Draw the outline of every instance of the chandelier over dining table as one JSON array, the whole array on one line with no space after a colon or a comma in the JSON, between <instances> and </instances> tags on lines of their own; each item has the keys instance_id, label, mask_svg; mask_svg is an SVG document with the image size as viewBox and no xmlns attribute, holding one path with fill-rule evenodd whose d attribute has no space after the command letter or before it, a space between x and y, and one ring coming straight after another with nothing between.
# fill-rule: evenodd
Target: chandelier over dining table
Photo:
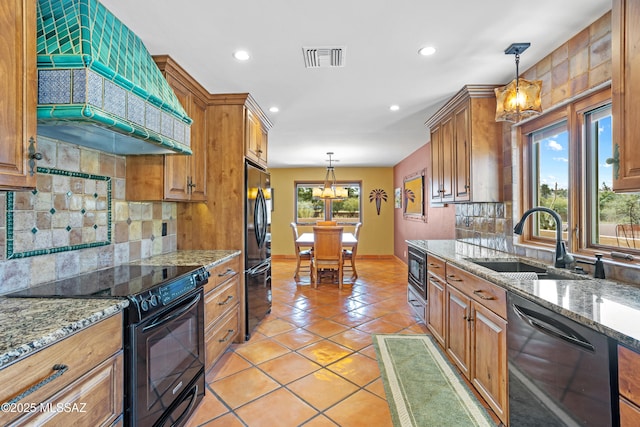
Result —
<instances>
[{"instance_id":1,"label":"chandelier over dining table","mask_svg":"<svg viewBox=\"0 0 640 427\"><path fill-rule=\"evenodd\" d=\"M334 152L327 152L329 165L327 168L323 185L320 187L313 188L312 193L313 197L317 199L332 200L342 200L348 197L348 190L343 187L339 187L336 182L336 178L333 163L338 161L332 159Z\"/></svg>"}]
</instances>

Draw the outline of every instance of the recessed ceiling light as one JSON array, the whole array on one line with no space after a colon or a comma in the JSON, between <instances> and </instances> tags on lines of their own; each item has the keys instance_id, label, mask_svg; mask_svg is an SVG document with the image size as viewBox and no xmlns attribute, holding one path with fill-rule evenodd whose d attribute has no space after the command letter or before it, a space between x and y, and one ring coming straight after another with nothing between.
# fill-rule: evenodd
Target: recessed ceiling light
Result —
<instances>
[{"instance_id":1,"label":"recessed ceiling light","mask_svg":"<svg viewBox=\"0 0 640 427\"><path fill-rule=\"evenodd\" d=\"M273 113L275 113L279 112L279 108L275 106L273 106L269 108L269 111Z\"/></svg>"},{"instance_id":2,"label":"recessed ceiling light","mask_svg":"<svg viewBox=\"0 0 640 427\"><path fill-rule=\"evenodd\" d=\"M249 59L250 57L249 53L246 51L242 50L238 50L233 53L234 58L241 61L245 61Z\"/></svg>"},{"instance_id":3,"label":"recessed ceiling light","mask_svg":"<svg viewBox=\"0 0 640 427\"><path fill-rule=\"evenodd\" d=\"M397 105L392 105L388 108L392 111L397 111L401 108Z\"/></svg>"},{"instance_id":4,"label":"recessed ceiling light","mask_svg":"<svg viewBox=\"0 0 640 427\"><path fill-rule=\"evenodd\" d=\"M436 50L435 48L431 46L426 46L428 47L422 47L422 48L418 50L418 53L423 56L428 56L433 54L437 51Z\"/></svg>"}]
</instances>

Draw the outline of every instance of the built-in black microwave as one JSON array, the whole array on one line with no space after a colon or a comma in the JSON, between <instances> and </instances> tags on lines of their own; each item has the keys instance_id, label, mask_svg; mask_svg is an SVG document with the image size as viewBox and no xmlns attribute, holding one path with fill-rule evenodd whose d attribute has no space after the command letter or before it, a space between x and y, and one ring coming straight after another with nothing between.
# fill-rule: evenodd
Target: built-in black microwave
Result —
<instances>
[{"instance_id":1,"label":"built-in black microwave","mask_svg":"<svg viewBox=\"0 0 640 427\"><path fill-rule=\"evenodd\" d=\"M426 253L422 252L415 248L409 247L408 250L408 282L421 297L427 300L426 277L427 268L426 265Z\"/></svg>"}]
</instances>

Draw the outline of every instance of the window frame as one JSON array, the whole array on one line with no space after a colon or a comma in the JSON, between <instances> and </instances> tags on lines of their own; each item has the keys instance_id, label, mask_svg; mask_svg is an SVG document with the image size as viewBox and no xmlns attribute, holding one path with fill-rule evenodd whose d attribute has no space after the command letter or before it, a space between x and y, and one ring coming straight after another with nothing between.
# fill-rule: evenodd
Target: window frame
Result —
<instances>
[{"instance_id":1,"label":"window frame","mask_svg":"<svg viewBox=\"0 0 640 427\"><path fill-rule=\"evenodd\" d=\"M300 222L298 216L298 186L311 187L320 187L324 184L324 180L296 180L294 183L294 215L295 223L302 226L315 224L315 222ZM361 180L342 180L335 183L339 186L357 186L359 190L359 206L358 208L359 216L352 221L345 221L337 220L339 225L354 225L358 222L362 222L363 216L363 188ZM324 217L316 220L333 220L333 200L324 200Z\"/></svg>"},{"instance_id":2,"label":"window frame","mask_svg":"<svg viewBox=\"0 0 640 427\"><path fill-rule=\"evenodd\" d=\"M537 118L526 122L519 129L519 146L521 166L520 207L520 213L523 213L534 206L532 186L532 181L533 171L531 166L533 154L531 144L531 134L536 131L544 129L565 121L568 134L569 154L571 158L573 145L572 140L572 130L570 114L566 109L557 109ZM534 235L534 226L533 221L528 220L525 225L520 243L546 247L555 248L555 238L547 238ZM572 175L571 166L569 166L569 175L567 217L572 219ZM570 228L571 222L567 221Z\"/></svg>"},{"instance_id":3,"label":"window frame","mask_svg":"<svg viewBox=\"0 0 640 427\"><path fill-rule=\"evenodd\" d=\"M533 206L532 182L533 178L532 161L532 150L530 139L532 133L566 120L568 135L569 174L567 216L568 231L564 235L570 252L584 256L593 257L595 253L618 251L639 255L640 250L631 248L620 248L590 242L590 231L588 225L597 220L593 215L588 195L590 183L585 173L591 165L586 162L591 161L586 139L585 114L612 103L611 85L607 86L572 101L539 117L523 123L516 132L517 144L521 165L519 193L521 196L518 204L521 214ZM533 221L527 221L523 233L518 244L549 248L555 248L555 239L533 236ZM520 218L514 218L515 222Z\"/></svg>"}]
</instances>

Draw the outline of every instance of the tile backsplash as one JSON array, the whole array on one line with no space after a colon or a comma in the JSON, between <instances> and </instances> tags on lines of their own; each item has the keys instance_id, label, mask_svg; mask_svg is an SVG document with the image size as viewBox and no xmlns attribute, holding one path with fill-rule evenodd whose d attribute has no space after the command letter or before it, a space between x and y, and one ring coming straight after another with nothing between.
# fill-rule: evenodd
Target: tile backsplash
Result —
<instances>
[{"instance_id":1,"label":"tile backsplash","mask_svg":"<svg viewBox=\"0 0 640 427\"><path fill-rule=\"evenodd\" d=\"M553 249L531 247L518 244L513 233L514 222L512 206L512 202L487 202L479 203L456 204L455 236L457 240L478 246L500 251L509 254L534 258L553 264Z\"/></svg>"},{"instance_id":2,"label":"tile backsplash","mask_svg":"<svg viewBox=\"0 0 640 427\"><path fill-rule=\"evenodd\" d=\"M0 192L0 294L98 269L121 264L176 250L177 243L176 230L177 204L165 202L129 202L125 200L126 157L106 153L39 136L38 147L44 158L38 164L39 169L36 190L20 192ZM163 223L167 233L163 237Z\"/></svg>"},{"instance_id":3,"label":"tile backsplash","mask_svg":"<svg viewBox=\"0 0 640 427\"><path fill-rule=\"evenodd\" d=\"M478 203L456 204L455 232L457 240L483 247L506 252L513 252L514 248L511 230L513 229L512 208L511 210L512 203L507 202L503 203Z\"/></svg>"}]
</instances>

